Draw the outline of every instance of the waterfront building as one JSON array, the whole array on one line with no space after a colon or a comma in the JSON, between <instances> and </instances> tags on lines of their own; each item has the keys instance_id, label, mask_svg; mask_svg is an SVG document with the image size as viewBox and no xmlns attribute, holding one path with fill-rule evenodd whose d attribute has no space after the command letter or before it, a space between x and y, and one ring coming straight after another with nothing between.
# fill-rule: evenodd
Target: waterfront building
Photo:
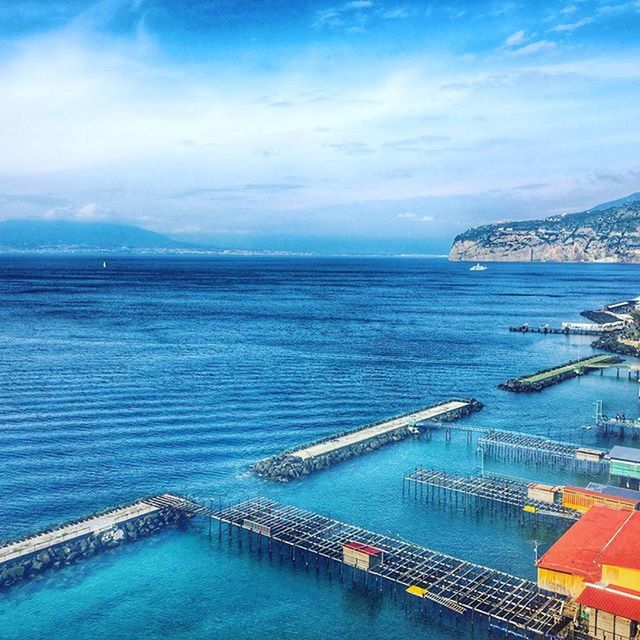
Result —
<instances>
[{"instance_id":1,"label":"waterfront building","mask_svg":"<svg viewBox=\"0 0 640 640\"><path fill-rule=\"evenodd\" d=\"M583 512L587 512L593 505L601 505L613 508L631 510L637 509L640 502L640 491L606 485L598 483L589 483L586 488L571 486L567 486L563 488L562 497L562 505L567 508Z\"/></svg>"},{"instance_id":2,"label":"waterfront building","mask_svg":"<svg viewBox=\"0 0 640 640\"><path fill-rule=\"evenodd\" d=\"M635 488L639 488L640 474L640 449L621 446L618 445L613 447L609 453L610 467L610 475L617 478L629 487Z\"/></svg>"},{"instance_id":3,"label":"waterfront building","mask_svg":"<svg viewBox=\"0 0 640 640\"><path fill-rule=\"evenodd\" d=\"M603 640L624 640L635 637L639 629L640 615L640 524L640 512L617 509L597 505L588 510L536 563L538 571L538 585L542 589L570 597L576 608L576 614L588 630L591 637Z\"/></svg>"}]
</instances>

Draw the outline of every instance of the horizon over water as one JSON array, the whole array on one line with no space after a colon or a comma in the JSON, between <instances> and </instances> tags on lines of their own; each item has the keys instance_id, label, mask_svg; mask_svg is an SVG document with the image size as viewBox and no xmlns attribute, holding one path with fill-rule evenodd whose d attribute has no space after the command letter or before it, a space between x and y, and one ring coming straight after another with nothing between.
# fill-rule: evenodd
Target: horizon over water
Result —
<instances>
[{"instance_id":1,"label":"horizon over water","mask_svg":"<svg viewBox=\"0 0 640 640\"><path fill-rule=\"evenodd\" d=\"M500 381L591 354L591 337L509 334L509 324L558 324L564 320L580 320L579 311L638 294L637 265L494 263L484 272L469 272L469 264L422 258L212 257L109 257L103 270L103 256L4 256L0 256L0 434L4 473L0 474L0 539L8 539L152 493L175 492L224 503L261 495L533 579L534 539L547 547L558 533L483 517L477 518L402 498L402 472L419 465L468 474L478 470L476 452L463 435L402 441L284 486L261 480L248 471L250 463L286 448L452 397L475 397L487 406L465 420L470 424L529 432L605 447L620 440L598 440L592 428L595 401L603 399L605 412L639 416L638 384L612 372L573 379L536 394L513 394L496 389ZM244 636L288 639L353 638L471 638L471 630L462 624L454 634L437 622L405 613L399 604L301 570L269 562L208 539L205 525L197 524L184 531L170 530L5 591L0 602L0 640L112 640L116 638L198 640ZM539 481L587 483L589 477L562 470L488 462L490 470Z\"/></svg>"}]
</instances>

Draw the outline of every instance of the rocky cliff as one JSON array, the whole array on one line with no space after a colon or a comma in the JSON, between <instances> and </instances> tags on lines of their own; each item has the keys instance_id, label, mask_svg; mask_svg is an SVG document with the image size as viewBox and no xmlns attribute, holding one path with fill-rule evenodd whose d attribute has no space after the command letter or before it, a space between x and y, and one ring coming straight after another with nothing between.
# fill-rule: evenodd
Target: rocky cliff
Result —
<instances>
[{"instance_id":1,"label":"rocky cliff","mask_svg":"<svg viewBox=\"0 0 640 640\"><path fill-rule=\"evenodd\" d=\"M448 258L453 261L543 261L640 262L640 192L620 201L599 206L584 212L560 215L543 219L486 225L468 230L455 238Z\"/></svg>"}]
</instances>

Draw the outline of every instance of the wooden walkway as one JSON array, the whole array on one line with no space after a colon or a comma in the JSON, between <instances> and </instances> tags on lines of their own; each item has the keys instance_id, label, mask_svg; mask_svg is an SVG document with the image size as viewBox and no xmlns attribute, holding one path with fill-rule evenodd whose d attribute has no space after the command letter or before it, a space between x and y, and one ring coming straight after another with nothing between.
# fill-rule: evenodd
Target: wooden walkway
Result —
<instances>
[{"instance_id":1,"label":"wooden walkway","mask_svg":"<svg viewBox=\"0 0 640 640\"><path fill-rule=\"evenodd\" d=\"M556 441L540 436L526 434L518 432L500 431L490 431L478 440L479 445L486 455L505 458L515 455L514 451L528 452L538 458L556 458L570 460L575 460L579 447L578 445Z\"/></svg>"},{"instance_id":2,"label":"wooden walkway","mask_svg":"<svg viewBox=\"0 0 640 640\"><path fill-rule=\"evenodd\" d=\"M460 495L499 505L509 506L521 511L537 515L557 517L569 521L577 521L583 513L572 509L568 509L557 503L552 504L537 500L533 500L528 497L528 483L519 480L492 476L461 476L439 471L418 468L404 476L403 493L406 485L410 496L412 487L415 496L425 497L425 488L427 498L449 501L455 496Z\"/></svg>"},{"instance_id":3,"label":"wooden walkway","mask_svg":"<svg viewBox=\"0 0 640 640\"><path fill-rule=\"evenodd\" d=\"M606 329L592 329L580 328L540 326L529 326L525 324L524 325L510 326L509 328L509 332L543 334L548 335L587 335L598 336L609 331Z\"/></svg>"},{"instance_id":4,"label":"wooden walkway","mask_svg":"<svg viewBox=\"0 0 640 640\"><path fill-rule=\"evenodd\" d=\"M311 512L259 498L213 513L212 517L220 522L220 537L225 522L231 537L233 530L246 533L251 547L273 553L277 549L288 549L292 559L301 558L307 565L315 563L318 571L321 559L329 568L337 564L343 570L343 544L354 541L375 547L383 552L382 563L364 572L366 578L380 587L384 585L406 589L412 587L415 595L461 615L481 615L494 628L526 637L560 638L561 630L570 622L562 616L564 600L541 592L534 582L450 556L424 547L376 533Z\"/></svg>"}]
</instances>

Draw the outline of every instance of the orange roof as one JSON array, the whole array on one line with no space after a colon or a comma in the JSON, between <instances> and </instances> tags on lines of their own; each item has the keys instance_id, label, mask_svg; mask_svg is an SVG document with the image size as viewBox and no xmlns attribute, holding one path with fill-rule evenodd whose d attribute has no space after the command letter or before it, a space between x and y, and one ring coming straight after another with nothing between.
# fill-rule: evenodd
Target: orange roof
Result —
<instances>
[{"instance_id":1,"label":"orange roof","mask_svg":"<svg viewBox=\"0 0 640 640\"><path fill-rule=\"evenodd\" d=\"M592 507L540 558L537 564L539 568L547 569L580 576L591 582L599 582L601 575L601 554L618 534L625 523L632 518L640 516L640 512L619 510L597 505ZM640 563L640 544L635 547L627 547L625 553L636 557Z\"/></svg>"},{"instance_id":2,"label":"orange roof","mask_svg":"<svg viewBox=\"0 0 640 640\"><path fill-rule=\"evenodd\" d=\"M640 512L634 510L630 516L614 537L604 549L599 557L600 564L603 564L640 570L640 546L638 542L640 539Z\"/></svg>"},{"instance_id":3,"label":"orange roof","mask_svg":"<svg viewBox=\"0 0 640 640\"><path fill-rule=\"evenodd\" d=\"M625 589L614 587L605 587L597 585L588 585L577 598L577 602L581 605L603 611L632 620L640 621L640 593Z\"/></svg>"},{"instance_id":4,"label":"orange roof","mask_svg":"<svg viewBox=\"0 0 640 640\"><path fill-rule=\"evenodd\" d=\"M605 498L613 501L625 503L634 506L638 503L638 499L607 493L591 490L586 488L570 486L565 486L563 491L567 492L567 491L579 494L600 498Z\"/></svg>"}]
</instances>

